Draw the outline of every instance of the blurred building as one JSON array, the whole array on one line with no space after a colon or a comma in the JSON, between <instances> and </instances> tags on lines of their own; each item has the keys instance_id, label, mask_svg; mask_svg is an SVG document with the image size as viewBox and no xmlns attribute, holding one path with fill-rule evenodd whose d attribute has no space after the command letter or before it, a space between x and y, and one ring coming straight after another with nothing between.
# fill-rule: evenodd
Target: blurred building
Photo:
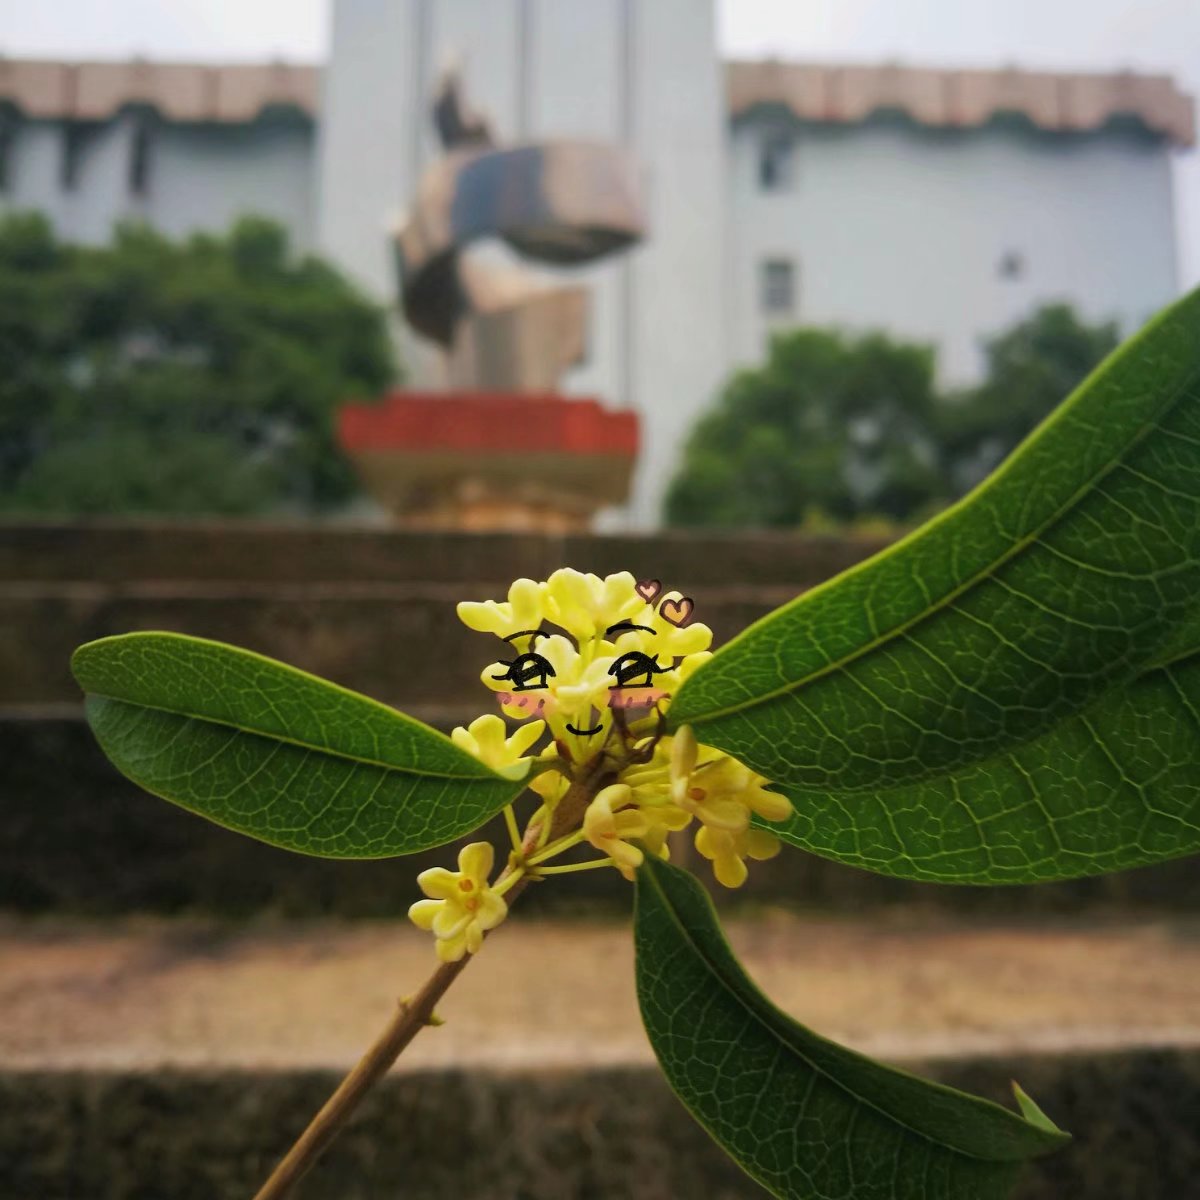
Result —
<instances>
[{"instance_id":1,"label":"blurred building","mask_svg":"<svg viewBox=\"0 0 1200 1200\"><path fill-rule=\"evenodd\" d=\"M1171 153L1194 142L1193 103L1167 78L1129 74L1095 75L719 61L712 0L335 0L331 60L323 69L284 65L99 64L0 60L0 206L45 210L65 237L103 241L118 218L143 217L170 234L221 228L242 211L262 212L287 224L297 245L326 253L382 298L394 292L388 233L437 147L428 113L433 85L448 60L459 62L470 96L506 143L557 137L594 138L626 144L645 170L650 235L636 253L582 273L592 289L591 345L567 389L640 410L645 444L632 518L651 523L687 430L732 366L759 360L771 330L800 323L874 327L937 344L945 380L968 382L980 369L979 341L1049 299L1068 299L1087 316L1135 327L1177 292ZM435 360L414 343L406 349L418 383L437 385Z\"/></svg>"}]
</instances>

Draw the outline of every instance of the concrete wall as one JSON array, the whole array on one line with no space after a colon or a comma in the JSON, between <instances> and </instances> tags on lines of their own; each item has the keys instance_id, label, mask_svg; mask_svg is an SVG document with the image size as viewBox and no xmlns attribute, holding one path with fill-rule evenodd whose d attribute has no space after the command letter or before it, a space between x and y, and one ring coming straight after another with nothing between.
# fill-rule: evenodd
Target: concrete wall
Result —
<instances>
[{"instance_id":1,"label":"concrete wall","mask_svg":"<svg viewBox=\"0 0 1200 1200\"><path fill-rule=\"evenodd\" d=\"M387 862L336 862L286 853L217 827L140 791L106 762L82 720L79 690L68 672L70 653L83 641L136 629L169 629L244 645L382 699L447 730L492 708L477 676L494 652L489 640L464 628L452 613L458 599L501 597L514 576L541 578L564 563L603 574L625 568L689 593L720 643L772 608L868 555L879 543L770 534L568 537L456 535L238 525L0 525L0 910L278 912L293 914L394 915L408 907L415 870L449 861L445 848L419 858L399 873ZM765 901L850 907L880 902L1043 913L1088 907L1198 909L1200 874L1190 858L1116 875L1052 885L997 889L919 885L890 879L795 852L756 866L745 892L719 892L720 902ZM629 890L615 872L579 874L570 889L535 889L530 902L624 905Z\"/></svg>"},{"instance_id":2,"label":"concrete wall","mask_svg":"<svg viewBox=\"0 0 1200 1200\"><path fill-rule=\"evenodd\" d=\"M458 534L246 524L0 524L0 702L0 709L75 703L79 696L67 666L70 652L80 641L137 628L174 629L247 645L431 718L477 714L484 699L477 677L493 648L459 623L453 609L458 599L502 597L515 577L544 578L562 564L603 574L626 569L694 596L698 614L725 641L759 615L871 553L880 542L768 534L705 536L614 537ZM420 645L430 652L416 656L396 649Z\"/></svg>"},{"instance_id":3,"label":"concrete wall","mask_svg":"<svg viewBox=\"0 0 1200 1200\"><path fill-rule=\"evenodd\" d=\"M340 0L334 6L332 53L325 73L318 180L320 246L379 296L392 295L396 285L385 242L389 218L401 210L426 165L439 153L428 112L432 87L449 59L460 61L470 101L488 115L502 140L591 137L628 144L644 167L650 236L632 255L576 274L594 288L588 360L565 379L565 390L640 411L644 424L644 449L628 520L652 524L683 436L720 381L727 361L723 326L725 100L711 0L608 0L568 5L556 0ZM417 380L437 382L441 374L432 349L410 342L406 355Z\"/></svg>"},{"instance_id":4,"label":"concrete wall","mask_svg":"<svg viewBox=\"0 0 1200 1200\"><path fill-rule=\"evenodd\" d=\"M942 376L953 383L975 378L982 365L978 341L1028 314L1040 302L1065 298L1091 319L1117 318L1129 333L1177 293L1175 236L1168 147L1139 130L1113 127L1090 135L1045 134L1016 119L965 132L919 128L903 118L878 117L856 126L804 126L783 114L762 110L736 125L733 135L730 185L733 270L732 310L737 361L760 362L772 324L762 310L758 273L765 258L789 259L798 273L798 301L794 314L774 324L839 324L860 329L878 327L903 337L939 344ZM796 139L791 187L767 192L758 183L758 155L763 136L783 129ZM998 266L1007 253L1020 254L1024 269L1018 278L1003 278Z\"/></svg>"},{"instance_id":5,"label":"concrete wall","mask_svg":"<svg viewBox=\"0 0 1200 1200\"><path fill-rule=\"evenodd\" d=\"M119 775L98 748L76 702L26 715L0 710L0 913L54 913L93 917L142 913L358 918L401 918L419 894L414 881L419 871L453 862L458 847L440 847L403 860L341 861L294 854L229 831L148 794ZM755 864L745 887L733 893L712 883L711 871L684 836L673 847L673 860L692 869L723 910L772 905L839 912L891 909L974 914L981 919L1024 920L1082 913L1111 916L1196 914L1200 909L1200 876L1194 856L1118 874L1050 884L995 888L914 883L890 878L788 848L773 860ZM572 876L568 886L530 889L521 907L564 914L627 914L629 885L614 871L588 871ZM508 839L501 817L463 839L503 846ZM484 711L479 703L438 723L445 730ZM411 641L388 648L394 661L412 661ZM522 817L532 815L532 794L517 803ZM284 624L300 615L280 607L275 614Z\"/></svg>"},{"instance_id":6,"label":"concrete wall","mask_svg":"<svg viewBox=\"0 0 1200 1200\"><path fill-rule=\"evenodd\" d=\"M312 212L313 134L312 122L291 111L268 112L250 124L179 125L125 111L111 121L89 126L79 136L78 166L74 187L65 187L62 170L68 132L62 122L18 120L13 138L6 190L0 194L0 211L39 209L50 218L63 239L101 245L110 238L115 221L142 218L174 238L202 230L221 231L242 214L257 213L279 220L289 231L294 246L310 250L314 240ZM132 186L130 170L136 129L142 119L147 121L150 141L147 186L140 195Z\"/></svg>"},{"instance_id":7,"label":"concrete wall","mask_svg":"<svg viewBox=\"0 0 1200 1200\"><path fill-rule=\"evenodd\" d=\"M590 1200L760 1200L766 1193L726 1156L684 1110L654 1066L538 1070L535 1047L523 1069L391 1073L366 1099L354 1121L302 1183L305 1200L368 1200L401 1195L407 1200L486 1200L586 1198ZM55 1200L115 1200L167 1196L174 1200L240 1200L252 1194L339 1080L333 1071L101 1073L0 1072L0 1192L7 1197ZM1074 1138L1063 1150L1026 1166L1011 1200L1186 1200L1194 1195L1200 1167L1200 1052L1129 1049L1111 1053L977 1058L905 1065L940 1081L1012 1106L1009 1080L1015 1077Z\"/></svg>"}]
</instances>

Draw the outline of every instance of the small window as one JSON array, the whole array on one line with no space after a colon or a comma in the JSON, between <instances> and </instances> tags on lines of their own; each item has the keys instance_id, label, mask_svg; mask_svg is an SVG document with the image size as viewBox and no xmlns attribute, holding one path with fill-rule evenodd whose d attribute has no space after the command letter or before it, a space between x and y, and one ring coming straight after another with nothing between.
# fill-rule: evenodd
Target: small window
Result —
<instances>
[{"instance_id":1,"label":"small window","mask_svg":"<svg viewBox=\"0 0 1200 1200\"><path fill-rule=\"evenodd\" d=\"M772 130L764 133L760 144L758 169L760 187L766 191L785 191L791 189L793 182L795 154L795 139L789 131Z\"/></svg>"},{"instance_id":2,"label":"small window","mask_svg":"<svg viewBox=\"0 0 1200 1200\"><path fill-rule=\"evenodd\" d=\"M766 259L761 266L761 305L764 312L770 315L792 315L795 310L795 271L793 263L788 259Z\"/></svg>"},{"instance_id":3,"label":"small window","mask_svg":"<svg viewBox=\"0 0 1200 1200\"><path fill-rule=\"evenodd\" d=\"M15 156L16 122L14 118L4 113L0 113L0 193L5 193L11 191L13 186L13 160Z\"/></svg>"},{"instance_id":4,"label":"small window","mask_svg":"<svg viewBox=\"0 0 1200 1200\"><path fill-rule=\"evenodd\" d=\"M1025 263L1024 256L1017 250L1008 250L1001 257L997 266L997 273L1002 280L1019 280L1025 273Z\"/></svg>"},{"instance_id":5,"label":"small window","mask_svg":"<svg viewBox=\"0 0 1200 1200\"><path fill-rule=\"evenodd\" d=\"M63 127L63 132L60 180L62 191L74 191L79 184L83 153L87 135L86 126L68 121Z\"/></svg>"},{"instance_id":6,"label":"small window","mask_svg":"<svg viewBox=\"0 0 1200 1200\"><path fill-rule=\"evenodd\" d=\"M149 120L141 120L134 126L130 151L128 184L130 192L136 196L144 196L148 194L152 145L152 136Z\"/></svg>"}]
</instances>

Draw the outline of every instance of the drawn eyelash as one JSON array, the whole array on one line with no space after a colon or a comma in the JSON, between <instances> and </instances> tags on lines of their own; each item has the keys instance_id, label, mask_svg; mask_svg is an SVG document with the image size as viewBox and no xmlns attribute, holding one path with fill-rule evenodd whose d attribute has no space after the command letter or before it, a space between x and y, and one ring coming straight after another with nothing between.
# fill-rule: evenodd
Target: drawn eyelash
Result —
<instances>
[{"instance_id":1,"label":"drawn eyelash","mask_svg":"<svg viewBox=\"0 0 1200 1200\"><path fill-rule=\"evenodd\" d=\"M609 669L608 673L614 676L616 681L611 687L616 688L635 686L633 681L639 676L645 675L645 681L637 686L650 687L653 675L666 672L669 668L660 665L656 659L640 651L630 651L620 656Z\"/></svg>"},{"instance_id":2,"label":"drawn eyelash","mask_svg":"<svg viewBox=\"0 0 1200 1200\"><path fill-rule=\"evenodd\" d=\"M526 691L546 688L548 679L556 675L554 668L545 657L532 651L519 655L515 660L503 663L508 668L503 674L492 674L492 679L498 681L508 680L512 683L514 691Z\"/></svg>"}]
</instances>

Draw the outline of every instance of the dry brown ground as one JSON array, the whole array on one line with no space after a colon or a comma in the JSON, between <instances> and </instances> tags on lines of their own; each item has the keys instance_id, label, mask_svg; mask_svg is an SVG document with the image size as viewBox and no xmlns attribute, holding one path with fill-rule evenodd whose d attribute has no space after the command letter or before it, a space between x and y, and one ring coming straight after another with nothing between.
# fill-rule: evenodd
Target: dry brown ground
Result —
<instances>
[{"instance_id":1,"label":"dry brown ground","mask_svg":"<svg viewBox=\"0 0 1200 1200\"><path fill-rule=\"evenodd\" d=\"M429 937L402 923L225 926L187 921L138 920L97 925L46 921L0 923L0 1066L65 1068L343 1066L353 1061L387 1019L398 994L415 990L434 964ZM860 920L770 914L731 922L730 938L761 986L782 1008L827 1035L883 1057L904 1058L970 1052L1104 1047L1116 1044L1200 1044L1200 920L1123 923L1063 922L1018 927L898 915ZM476 1063L492 1066L646 1061L650 1055L635 1009L630 936L624 925L513 919L488 945L444 1001L445 1027L424 1031L402 1061L407 1068Z\"/></svg>"}]
</instances>

